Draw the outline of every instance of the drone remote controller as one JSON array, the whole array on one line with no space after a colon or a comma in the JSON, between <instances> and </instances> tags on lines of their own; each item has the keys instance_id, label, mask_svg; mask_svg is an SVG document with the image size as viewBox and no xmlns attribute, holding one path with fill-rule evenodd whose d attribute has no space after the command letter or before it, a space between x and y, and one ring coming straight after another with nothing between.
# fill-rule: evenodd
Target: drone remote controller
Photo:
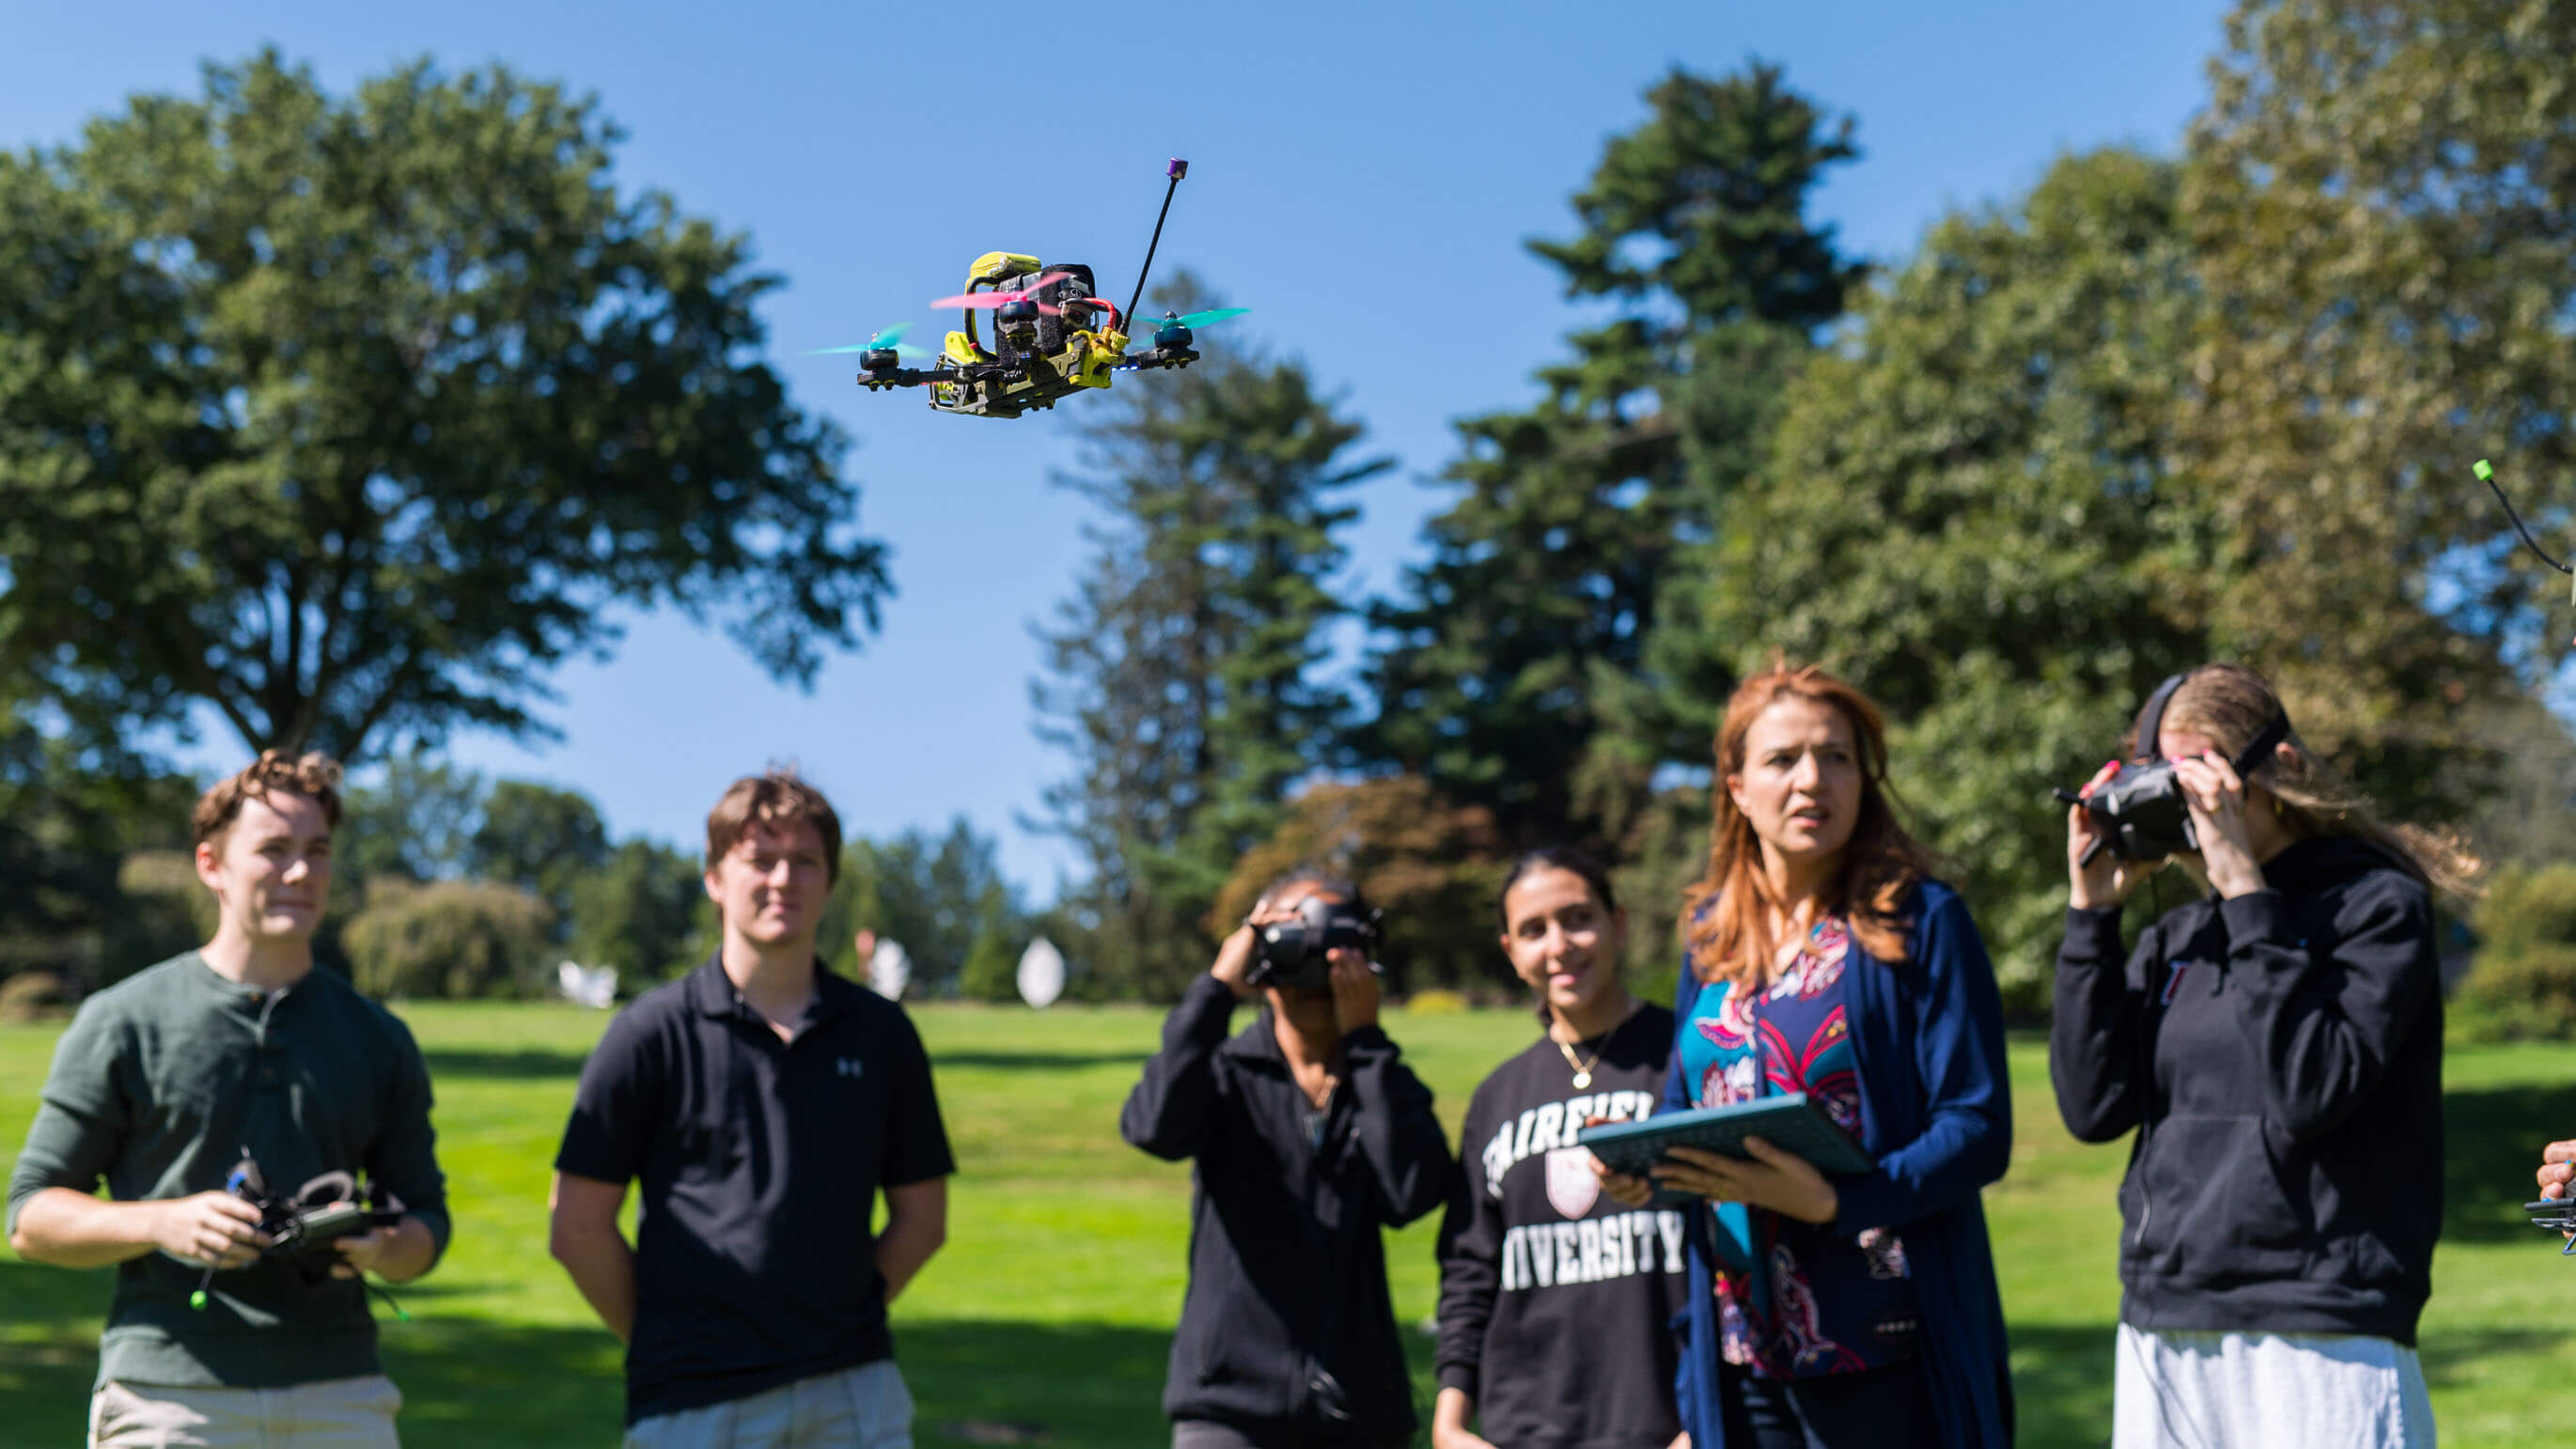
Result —
<instances>
[{"instance_id":1,"label":"drone remote controller","mask_svg":"<svg viewBox=\"0 0 2576 1449\"><path fill-rule=\"evenodd\" d=\"M385 1194L369 1191L373 1206L356 1201L362 1195L351 1173L331 1171L315 1178L287 1198L270 1197L258 1165L246 1154L228 1175L224 1190L260 1209L259 1230L272 1239L259 1256L288 1265L308 1284L319 1284L340 1260L332 1246L340 1240L398 1223L404 1212L402 1205ZM200 1312L206 1305L206 1289L217 1269L209 1263L189 1305Z\"/></svg>"}]
</instances>

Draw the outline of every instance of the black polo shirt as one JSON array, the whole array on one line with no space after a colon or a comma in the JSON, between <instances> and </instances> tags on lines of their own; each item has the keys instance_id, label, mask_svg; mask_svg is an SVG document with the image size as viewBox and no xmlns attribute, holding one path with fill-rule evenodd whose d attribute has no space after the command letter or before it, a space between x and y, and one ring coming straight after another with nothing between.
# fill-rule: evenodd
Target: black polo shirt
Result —
<instances>
[{"instance_id":1,"label":"black polo shirt","mask_svg":"<svg viewBox=\"0 0 2576 1449\"><path fill-rule=\"evenodd\" d=\"M898 1005L816 964L817 997L784 1043L712 960L621 1011L586 1064L555 1168L612 1184L641 1180L636 1249L637 1314L627 1358L627 1421L743 1398L795 1380L892 1357L883 1282L875 1267L872 1210L877 1191L954 1172L924 1047Z\"/></svg>"}]
</instances>

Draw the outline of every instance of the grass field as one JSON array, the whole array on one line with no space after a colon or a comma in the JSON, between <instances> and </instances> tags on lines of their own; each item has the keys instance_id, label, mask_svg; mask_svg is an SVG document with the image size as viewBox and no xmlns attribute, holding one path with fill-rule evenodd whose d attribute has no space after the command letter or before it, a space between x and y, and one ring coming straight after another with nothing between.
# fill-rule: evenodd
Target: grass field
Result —
<instances>
[{"instance_id":1,"label":"grass field","mask_svg":"<svg viewBox=\"0 0 2576 1449\"><path fill-rule=\"evenodd\" d=\"M1123 1147L1114 1130L1118 1107L1156 1038L1159 1015L1139 1009L1029 1011L932 1006L913 1011L930 1048L961 1171L953 1186L950 1244L895 1310L899 1359L919 1401L922 1444L1015 1442L1126 1449L1167 1439L1156 1401L1184 1281L1188 1172ZM440 1271L401 1294L415 1321L384 1326L389 1369L405 1391L404 1436L412 1446L580 1446L615 1442L619 1399L618 1352L546 1254L543 1197L548 1165L582 1059L607 1018L558 1007L423 1004L404 1010L429 1056L457 1236ZM2446 1446L2517 1444L2548 1425L2576 1371L2576 1341L2562 1330L2576 1269L2518 1217L2538 1145L2576 1132L2576 1051L2520 1047L2455 1051L2448 1062L2448 1225L2421 1345ZM2126 1150L2078 1146L2056 1124L2039 1040L2014 1042L2017 1139L2011 1175L1986 1195L2007 1304L2025 1445L2097 1445L2107 1438L2117 1212L2112 1198ZM0 1252L0 1446L78 1443L108 1275L35 1268ZM1526 1014L1391 1015L1389 1025L1453 1129L1480 1074L1529 1039ZM0 1027L0 1153L21 1142L58 1027ZM1437 1288L1429 1219L1387 1241L1399 1321L1427 1319ZM1417 1380L1428 1397L1428 1339L1414 1339Z\"/></svg>"}]
</instances>

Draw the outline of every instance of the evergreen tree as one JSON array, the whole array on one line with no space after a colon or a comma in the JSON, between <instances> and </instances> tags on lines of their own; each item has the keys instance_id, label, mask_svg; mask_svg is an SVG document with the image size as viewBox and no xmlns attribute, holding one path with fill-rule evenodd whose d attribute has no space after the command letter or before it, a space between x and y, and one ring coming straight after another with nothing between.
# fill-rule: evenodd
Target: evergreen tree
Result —
<instances>
[{"instance_id":1,"label":"evergreen tree","mask_svg":"<svg viewBox=\"0 0 2576 1449\"><path fill-rule=\"evenodd\" d=\"M1071 755L1078 773L1047 792L1053 823L1076 841L1092 874L1083 891L1099 932L1086 954L1130 989L1168 996L1204 967L1213 943L1202 920L1238 856L1269 835L1290 784L1322 762L1348 700L1316 676L1330 622L1348 612L1327 585L1346 555L1334 532L1357 516L1340 495L1390 464L1347 456L1364 432L1318 393L1302 365L1248 352L1233 337L1189 369L1136 379L1099 403L1079 469L1057 480L1098 507L1104 519L1085 530L1096 556L1047 637L1049 675L1033 687L1043 738ZM1186 273L1155 292L1154 307L1192 310L1213 301Z\"/></svg>"},{"instance_id":2,"label":"evergreen tree","mask_svg":"<svg viewBox=\"0 0 2576 1449\"><path fill-rule=\"evenodd\" d=\"M1804 210L1825 168L1855 155L1849 128L1785 86L1777 67L1758 65L1718 81L1676 70L1646 93L1651 119L1610 142L1589 184L1572 201L1583 230L1573 241L1531 246L1562 273L1568 296L1616 302L1621 316L1569 338L1575 356L1538 373L1546 395L1534 408L1462 422L1462 454L1448 473L1466 492L1425 527L1432 558L1407 576L1407 597L1370 611L1389 641L1372 662L1378 716L1357 738L1361 756L1423 774L1450 797L1489 808L1509 840L1615 838L1679 730L1663 685L1645 673L1676 550L1710 533L1723 500L1751 465L1780 387L1861 275ZM1703 693L1712 686L1692 659L1668 658L1662 667ZM1606 726L1633 738L1620 748L1600 749Z\"/></svg>"}]
</instances>

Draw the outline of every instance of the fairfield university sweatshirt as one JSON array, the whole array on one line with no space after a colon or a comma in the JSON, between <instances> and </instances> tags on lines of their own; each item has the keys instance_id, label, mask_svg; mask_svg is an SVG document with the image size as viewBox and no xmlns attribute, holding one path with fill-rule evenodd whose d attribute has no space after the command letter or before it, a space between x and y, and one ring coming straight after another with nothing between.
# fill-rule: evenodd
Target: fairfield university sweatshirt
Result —
<instances>
[{"instance_id":1,"label":"fairfield university sweatshirt","mask_svg":"<svg viewBox=\"0 0 2576 1449\"><path fill-rule=\"evenodd\" d=\"M1437 1362L1439 1385L1459 1388L1476 1400L1481 1435L1501 1449L1664 1449L1680 1429L1673 1402L1675 1351L1669 1323L1685 1304L1684 1218L1675 1210L1630 1210L1599 1192L1588 1152L1573 1141L1588 1117L1626 1122L1654 1113L1675 1035L1672 1012L1649 1003L1606 1036L1576 1045L1577 1058L1591 1064L1588 1084L1573 1086L1576 1069L1546 1036L1496 1069L1477 1089L1466 1111L1460 1157L1463 1176L1441 1229Z\"/></svg>"}]
</instances>

